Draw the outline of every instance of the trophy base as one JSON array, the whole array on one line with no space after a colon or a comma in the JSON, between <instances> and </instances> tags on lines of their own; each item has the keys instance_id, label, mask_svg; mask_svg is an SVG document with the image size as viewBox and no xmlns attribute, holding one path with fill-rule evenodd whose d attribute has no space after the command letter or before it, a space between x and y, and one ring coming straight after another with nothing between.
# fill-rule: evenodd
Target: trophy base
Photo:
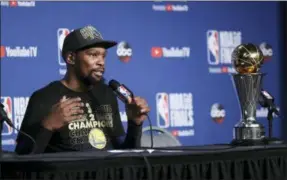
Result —
<instances>
[{"instance_id":1,"label":"trophy base","mask_svg":"<svg viewBox=\"0 0 287 180\"><path fill-rule=\"evenodd\" d=\"M268 138L266 137L258 140L254 140L248 139L242 140L234 139L231 143L232 146L252 146L269 145L281 145L286 143L284 141L277 138Z\"/></svg>"},{"instance_id":2,"label":"trophy base","mask_svg":"<svg viewBox=\"0 0 287 180\"><path fill-rule=\"evenodd\" d=\"M264 126L255 121L240 121L234 128L234 139L231 143L231 145L236 146L249 146L264 145L264 141L263 140L265 137L265 133Z\"/></svg>"},{"instance_id":3,"label":"trophy base","mask_svg":"<svg viewBox=\"0 0 287 180\"><path fill-rule=\"evenodd\" d=\"M261 140L265 137L265 133L264 126L255 121L256 122L244 122L240 121L234 128L234 140L238 140L242 141L249 140L254 141Z\"/></svg>"},{"instance_id":4,"label":"trophy base","mask_svg":"<svg viewBox=\"0 0 287 180\"><path fill-rule=\"evenodd\" d=\"M282 140L274 137L270 138L267 137L263 138L263 141L265 145L277 145L284 144L286 143Z\"/></svg>"},{"instance_id":5,"label":"trophy base","mask_svg":"<svg viewBox=\"0 0 287 180\"><path fill-rule=\"evenodd\" d=\"M264 145L264 143L263 139L256 140L246 139L238 140L240 139L234 139L231 143L232 146L253 146Z\"/></svg>"}]
</instances>

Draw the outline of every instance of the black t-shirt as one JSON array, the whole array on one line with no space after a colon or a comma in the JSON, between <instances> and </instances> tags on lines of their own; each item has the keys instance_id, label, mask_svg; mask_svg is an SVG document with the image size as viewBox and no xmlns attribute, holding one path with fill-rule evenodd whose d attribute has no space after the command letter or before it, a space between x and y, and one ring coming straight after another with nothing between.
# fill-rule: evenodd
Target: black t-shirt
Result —
<instances>
[{"instance_id":1,"label":"black t-shirt","mask_svg":"<svg viewBox=\"0 0 287 180\"><path fill-rule=\"evenodd\" d=\"M112 90L105 84L99 84L94 88L86 92L76 92L71 90L65 86L59 81L54 81L45 87L33 93L31 97L22 123L21 130L32 136L36 141L38 147L36 151L39 153L46 152L77 151L102 150L117 148L116 147L115 143L117 138L125 135L124 129L120 118L117 100ZM41 122L49 113L53 105L59 102L64 96L67 98L80 97L84 105L84 116L82 119L74 120L61 128L53 132L49 131L41 126ZM31 152L34 145L25 135L19 134L17 140L16 152L20 154L25 154ZM132 144L139 144L134 141L138 141L141 134L141 127L129 123L127 136L131 137L125 139L130 148L134 148Z\"/></svg>"}]
</instances>

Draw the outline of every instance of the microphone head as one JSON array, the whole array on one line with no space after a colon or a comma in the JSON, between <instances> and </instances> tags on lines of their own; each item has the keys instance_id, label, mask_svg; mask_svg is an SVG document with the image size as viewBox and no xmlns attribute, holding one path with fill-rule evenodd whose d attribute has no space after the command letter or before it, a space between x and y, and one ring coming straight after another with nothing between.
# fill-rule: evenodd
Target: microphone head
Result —
<instances>
[{"instance_id":1,"label":"microphone head","mask_svg":"<svg viewBox=\"0 0 287 180\"><path fill-rule=\"evenodd\" d=\"M112 79L112 80L109 81L109 87L113 89L114 91L118 89L119 85L120 86L122 85L117 81Z\"/></svg>"},{"instance_id":2,"label":"microphone head","mask_svg":"<svg viewBox=\"0 0 287 180\"><path fill-rule=\"evenodd\" d=\"M274 101L274 97L270 96L272 95L267 92L268 91L262 90L261 93L265 99L266 97L267 100L271 100Z\"/></svg>"}]
</instances>

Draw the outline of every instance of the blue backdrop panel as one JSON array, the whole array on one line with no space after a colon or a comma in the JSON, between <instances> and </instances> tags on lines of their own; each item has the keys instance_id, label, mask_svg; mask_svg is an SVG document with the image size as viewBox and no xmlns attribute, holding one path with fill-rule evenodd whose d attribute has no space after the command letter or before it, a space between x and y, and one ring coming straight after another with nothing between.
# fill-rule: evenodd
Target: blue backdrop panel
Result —
<instances>
[{"instance_id":1,"label":"blue backdrop panel","mask_svg":"<svg viewBox=\"0 0 287 180\"><path fill-rule=\"evenodd\" d=\"M108 80L113 78L128 86L137 95L146 98L151 109L150 115L153 125L167 130L177 138L182 145L192 145L222 143L227 143L232 140L232 128L240 118L240 111L230 74L234 72L231 62L231 52L238 44L251 42L261 47L266 57L266 62L261 71L268 73L264 80L264 88L273 94L279 100L279 53L280 39L278 26L279 20L278 3L274 2L190 2L186 3L140 2L26 2L11 3L1 2L1 101L5 104L6 110L16 126L20 127L21 123L29 98L33 91L42 87L52 81L62 78L66 67L59 55L64 37L74 29L90 24L96 27L102 34L104 38L121 42L118 47L109 50L106 62L106 76ZM8 150L13 150L15 146L15 138L18 133L4 124L3 133L3 149ZM267 126L266 111L258 106L258 120ZM275 119L274 132L276 136L280 135L280 120ZM119 102L123 122L126 126L126 120L123 103ZM143 126L148 126L147 120Z\"/></svg>"}]
</instances>

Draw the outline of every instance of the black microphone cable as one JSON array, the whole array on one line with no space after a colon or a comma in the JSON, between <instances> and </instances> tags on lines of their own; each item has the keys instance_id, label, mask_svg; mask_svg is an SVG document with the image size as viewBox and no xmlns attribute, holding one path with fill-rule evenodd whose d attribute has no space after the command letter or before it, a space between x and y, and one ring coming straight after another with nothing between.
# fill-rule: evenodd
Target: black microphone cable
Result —
<instances>
[{"instance_id":1,"label":"black microphone cable","mask_svg":"<svg viewBox=\"0 0 287 180\"><path fill-rule=\"evenodd\" d=\"M150 118L148 114L146 114L146 115L148 119L150 132L150 136L151 140L149 141L151 141L151 145L150 148L153 149L154 144L153 139L154 141L153 134L152 123Z\"/></svg>"},{"instance_id":2,"label":"black microphone cable","mask_svg":"<svg viewBox=\"0 0 287 180\"><path fill-rule=\"evenodd\" d=\"M37 147L36 141L28 134L15 127L14 125L7 115L7 114L4 109L4 106L1 102L0 104L0 121L2 129L3 127L3 123L6 122L10 127L29 138L33 143L34 147ZM2 139L2 134L1 136L1 141ZM34 151L30 152L33 153L33 152ZM1 144L2 146L2 143ZM2 152L2 149L1 150Z\"/></svg>"},{"instance_id":3,"label":"black microphone cable","mask_svg":"<svg viewBox=\"0 0 287 180\"><path fill-rule=\"evenodd\" d=\"M6 122L9 126L15 130L17 130L19 133L24 135L30 139L33 143L34 148L33 149L30 153L30 154L34 154L34 152L37 148L37 146L36 142L33 137L32 137L28 134L23 131L22 131L14 126L14 124ZM5 121L2 119L0 123L4 123ZM17 141L16 143L18 143Z\"/></svg>"}]
</instances>

